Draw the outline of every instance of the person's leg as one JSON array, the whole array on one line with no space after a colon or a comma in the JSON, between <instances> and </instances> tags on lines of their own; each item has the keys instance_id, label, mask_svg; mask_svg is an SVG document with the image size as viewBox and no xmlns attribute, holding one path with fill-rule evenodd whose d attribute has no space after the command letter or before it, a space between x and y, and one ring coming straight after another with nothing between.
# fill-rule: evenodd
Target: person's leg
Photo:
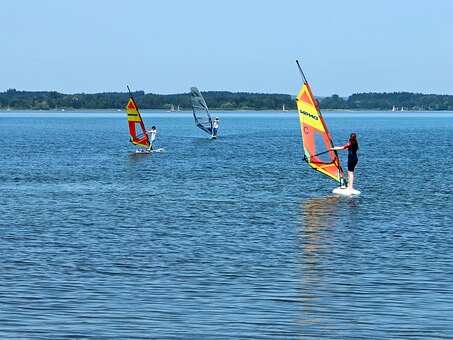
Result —
<instances>
[{"instance_id":1,"label":"person's leg","mask_svg":"<svg viewBox=\"0 0 453 340\"><path fill-rule=\"evenodd\" d=\"M349 160L348 158L348 190L352 191L353 189L354 175L354 171L357 164L358 163L357 160Z\"/></svg>"},{"instance_id":2,"label":"person's leg","mask_svg":"<svg viewBox=\"0 0 453 340\"><path fill-rule=\"evenodd\" d=\"M353 189L354 176L354 172L352 171L348 171L348 189L352 191Z\"/></svg>"}]
</instances>

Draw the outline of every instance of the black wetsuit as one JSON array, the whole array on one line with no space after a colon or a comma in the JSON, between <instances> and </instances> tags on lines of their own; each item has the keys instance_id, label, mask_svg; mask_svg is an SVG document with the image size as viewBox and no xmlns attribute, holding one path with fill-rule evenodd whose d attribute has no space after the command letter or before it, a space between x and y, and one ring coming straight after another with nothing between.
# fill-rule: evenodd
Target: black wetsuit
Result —
<instances>
[{"instance_id":1,"label":"black wetsuit","mask_svg":"<svg viewBox=\"0 0 453 340\"><path fill-rule=\"evenodd\" d=\"M353 172L358 162L358 159L357 152L359 148L357 143L350 143L347 148L348 150L348 171Z\"/></svg>"}]
</instances>

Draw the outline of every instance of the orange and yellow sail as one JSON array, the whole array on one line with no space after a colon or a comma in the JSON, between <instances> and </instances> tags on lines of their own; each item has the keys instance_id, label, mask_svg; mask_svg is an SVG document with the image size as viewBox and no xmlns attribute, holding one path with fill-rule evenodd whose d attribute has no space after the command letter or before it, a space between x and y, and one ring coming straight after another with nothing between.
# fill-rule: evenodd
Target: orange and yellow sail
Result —
<instances>
[{"instance_id":1,"label":"orange and yellow sail","mask_svg":"<svg viewBox=\"0 0 453 340\"><path fill-rule=\"evenodd\" d=\"M140 147L147 148L150 146L149 138L147 133L141 116L136 103L134 99L130 97L126 107L128 122L130 138L131 143Z\"/></svg>"},{"instance_id":2,"label":"orange and yellow sail","mask_svg":"<svg viewBox=\"0 0 453 340\"><path fill-rule=\"evenodd\" d=\"M300 123L304 152L304 159L312 168L320 172L341 183L344 179L344 174L336 151L329 150L333 145L331 138L326 125L319 108L318 104L302 71L298 63L304 82L297 96L296 100Z\"/></svg>"}]
</instances>

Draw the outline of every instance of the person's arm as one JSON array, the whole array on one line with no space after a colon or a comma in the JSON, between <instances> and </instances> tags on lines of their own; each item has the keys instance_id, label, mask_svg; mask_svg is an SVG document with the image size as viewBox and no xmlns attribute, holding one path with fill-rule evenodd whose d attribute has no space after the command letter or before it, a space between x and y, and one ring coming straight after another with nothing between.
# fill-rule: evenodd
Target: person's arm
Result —
<instances>
[{"instance_id":1,"label":"person's arm","mask_svg":"<svg viewBox=\"0 0 453 340\"><path fill-rule=\"evenodd\" d=\"M349 147L349 143L342 146L339 146L331 148L329 149L332 150L341 150L348 149Z\"/></svg>"}]
</instances>

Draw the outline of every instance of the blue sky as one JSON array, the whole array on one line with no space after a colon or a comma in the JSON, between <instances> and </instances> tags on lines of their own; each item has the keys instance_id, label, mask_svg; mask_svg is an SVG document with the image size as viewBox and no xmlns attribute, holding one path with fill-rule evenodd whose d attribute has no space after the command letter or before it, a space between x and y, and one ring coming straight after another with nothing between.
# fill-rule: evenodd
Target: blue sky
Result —
<instances>
[{"instance_id":1,"label":"blue sky","mask_svg":"<svg viewBox=\"0 0 453 340\"><path fill-rule=\"evenodd\" d=\"M389 0L371 1L317 1L291 0L269 1L241 0L215 1L202 0L182 1L171 0L159 1L74 0L34 1L17 0L4 2L0 14L0 38L2 43L0 85L0 91L10 88L26 90L55 90L68 93L81 92L125 91L125 84L130 84L132 88L158 93L173 93L186 92L193 84L204 90L221 90L284 93L294 94L301 84L294 59L299 58L316 95L322 96L334 94L347 95L355 92L382 91L404 91L453 94L453 1L444 0L422 1Z\"/></svg>"}]
</instances>

